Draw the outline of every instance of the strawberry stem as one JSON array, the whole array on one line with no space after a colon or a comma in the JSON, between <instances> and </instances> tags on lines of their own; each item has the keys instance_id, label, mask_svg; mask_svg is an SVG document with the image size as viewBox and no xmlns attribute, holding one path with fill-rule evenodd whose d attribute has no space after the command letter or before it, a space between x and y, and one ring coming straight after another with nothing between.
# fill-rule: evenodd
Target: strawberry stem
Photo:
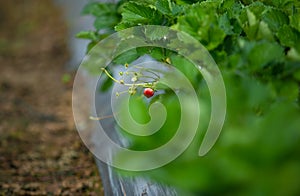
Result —
<instances>
[{"instance_id":1,"label":"strawberry stem","mask_svg":"<svg viewBox=\"0 0 300 196\"><path fill-rule=\"evenodd\" d=\"M115 82L122 85L129 86L134 86L132 85L136 86L149 87L149 83L136 83L132 84L126 83L122 80L118 80L111 75L105 68L101 68L102 72L103 70L105 74Z\"/></svg>"}]
</instances>

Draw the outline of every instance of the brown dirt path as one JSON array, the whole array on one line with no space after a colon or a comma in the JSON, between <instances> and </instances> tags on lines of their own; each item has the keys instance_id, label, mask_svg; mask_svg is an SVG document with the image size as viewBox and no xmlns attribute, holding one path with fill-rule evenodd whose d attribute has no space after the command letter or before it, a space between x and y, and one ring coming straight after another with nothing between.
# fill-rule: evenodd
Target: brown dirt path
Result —
<instances>
[{"instance_id":1,"label":"brown dirt path","mask_svg":"<svg viewBox=\"0 0 300 196\"><path fill-rule=\"evenodd\" d=\"M66 41L67 30L61 16L60 10L54 6L51 0L44 0L40 1L34 0L12 0L6 1L0 0L0 195L103 195L100 178L92 156L82 143L74 127L71 105L72 82L62 82L62 78L65 73L64 66L69 59Z\"/></svg>"}]
</instances>

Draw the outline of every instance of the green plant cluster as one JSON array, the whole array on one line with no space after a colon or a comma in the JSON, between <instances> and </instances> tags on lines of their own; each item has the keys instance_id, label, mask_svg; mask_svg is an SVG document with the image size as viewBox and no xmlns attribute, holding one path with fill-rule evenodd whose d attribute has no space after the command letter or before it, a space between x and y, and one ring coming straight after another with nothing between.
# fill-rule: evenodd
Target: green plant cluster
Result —
<instances>
[{"instance_id":1,"label":"green plant cluster","mask_svg":"<svg viewBox=\"0 0 300 196\"><path fill-rule=\"evenodd\" d=\"M204 157L197 157L197 152L209 121L210 107L209 93L204 81L190 62L174 52L159 48L149 47L132 49L114 59L114 64L122 64L129 63L146 54L159 61L168 62L183 72L200 92L199 97L201 108L201 115L199 132L195 139L186 152L173 162L161 168L142 173L154 179L200 195L300 195L300 110L299 106L300 100L300 0L264 0L260 1L248 0L208 0L204 1L186 0L150 0L128 1L123 0L116 4L110 3L91 3L84 8L83 13L95 16L95 31L87 31L79 33L77 37L90 39L89 50L99 41L115 31L120 31L130 27L142 25L161 25L185 32L192 36L206 47L218 65L223 75L227 93L227 116L222 133L215 147ZM168 91L154 97L152 102L159 100L165 105L168 112L167 121L158 133L146 138L123 134L131 140L132 149L141 150L152 149L165 143L172 137L180 119L180 106L174 93ZM134 97L130 106L131 111L139 122L149 122L148 109L149 103Z\"/></svg>"}]
</instances>

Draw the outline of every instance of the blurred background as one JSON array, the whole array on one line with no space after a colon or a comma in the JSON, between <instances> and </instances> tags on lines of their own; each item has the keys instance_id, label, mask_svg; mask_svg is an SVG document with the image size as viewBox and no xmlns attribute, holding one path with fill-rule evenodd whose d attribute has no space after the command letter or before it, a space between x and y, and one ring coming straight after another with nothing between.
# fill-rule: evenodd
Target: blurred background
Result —
<instances>
[{"instance_id":1,"label":"blurred background","mask_svg":"<svg viewBox=\"0 0 300 196\"><path fill-rule=\"evenodd\" d=\"M0 0L0 130L0 195L30 195L63 194L72 195L76 194L97 195L102 195L100 178L92 156L82 143L74 126L71 106L72 84L74 69L80 62L85 52L86 42L75 38L75 34L80 30L90 25L88 17L80 18L80 10L87 1L75 0L45 0L41 1L33 0Z\"/></svg>"}]
</instances>

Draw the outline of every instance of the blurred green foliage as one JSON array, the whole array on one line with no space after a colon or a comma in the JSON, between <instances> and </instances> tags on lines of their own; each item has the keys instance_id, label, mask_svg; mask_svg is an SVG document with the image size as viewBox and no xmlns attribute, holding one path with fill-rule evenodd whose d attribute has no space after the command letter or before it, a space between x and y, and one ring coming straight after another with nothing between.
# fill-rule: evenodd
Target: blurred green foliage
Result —
<instances>
[{"instance_id":1,"label":"blurred green foliage","mask_svg":"<svg viewBox=\"0 0 300 196\"><path fill-rule=\"evenodd\" d=\"M160 61L164 61L168 58L173 65L184 73L199 91L199 100L201 107L201 115L199 131L194 141L186 152L173 162L161 168L142 173L158 181L173 185L199 195L300 195L300 110L299 106L300 62L300 0L268 0L258 1L214 0L200 1L172 0L150 0L128 1L123 0L117 4L95 3L89 4L84 10L83 14L91 14L95 16L95 31L80 32L77 37L90 39L91 43L88 48L111 33L130 27L149 24L169 26L173 29L183 31L191 35L205 46L218 64L223 76L227 91L227 118L221 135L217 143L211 151L204 157L197 157L198 150L209 121L210 109L209 93L205 84L191 63L173 52L157 48L139 48L124 55L116 61L121 64L130 63L142 55L147 54ZM131 148L137 150L151 149L163 144L174 134L180 117L180 106L173 92L167 92L157 96L152 101L160 100L166 107L168 112L168 120L159 132L148 138L138 137L123 133L131 142ZM148 109L149 103L134 97L135 103L130 106L134 116L141 122L149 120Z\"/></svg>"}]
</instances>

